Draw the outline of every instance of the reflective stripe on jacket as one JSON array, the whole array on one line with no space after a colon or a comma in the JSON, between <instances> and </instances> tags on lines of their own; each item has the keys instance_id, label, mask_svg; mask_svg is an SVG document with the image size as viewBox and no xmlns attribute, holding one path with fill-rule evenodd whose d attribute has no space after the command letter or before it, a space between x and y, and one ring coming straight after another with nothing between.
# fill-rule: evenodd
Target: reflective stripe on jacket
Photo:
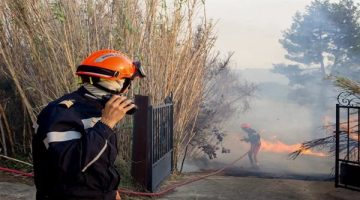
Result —
<instances>
[{"instance_id":1,"label":"reflective stripe on jacket","mask_svg":"<svg viewBox=\"0 0 360 200\"><path fill-rule=\"evenodd\" d=\"M114 165L117 154L117 139L112 129L100 122L102 106L99 102L87 96L87 90L81 87L80 89L48 104L40 113L37 120L38 126L37 131L33 138L33 157L34 165L35 183L37 190L37 199L61 199L65 200L76 199L115 199L115 192L120 181L120 177Z\"/></svg>"}]
</instances>

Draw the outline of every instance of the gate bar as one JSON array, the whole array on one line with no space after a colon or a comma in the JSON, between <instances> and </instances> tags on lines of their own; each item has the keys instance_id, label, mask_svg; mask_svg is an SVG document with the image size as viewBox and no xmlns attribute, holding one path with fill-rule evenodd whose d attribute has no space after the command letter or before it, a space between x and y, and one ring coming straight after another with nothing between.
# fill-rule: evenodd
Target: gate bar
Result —
<instances>
[{"instance_id":1,"label":"gate bar","mask_svg":"<svg viewBox=\"0 0 360 200\"><path fill-rule=\"evenodd\" d=\"M350 160L350 108L347 108L347 159Z\"/></svg>"},{"instance_id":2,"label":"gate bar","mask_svg":"<svg viewBox=\"0 0 360 200\"><path fill-rule=\"evenodd\" d=\"M336 104L336 144L335 161L335 187L338 187L339 185L339 152L339 139L340 127L339 129L340 123L340 108L339 104Z\"/></svg>"}]
</instances>

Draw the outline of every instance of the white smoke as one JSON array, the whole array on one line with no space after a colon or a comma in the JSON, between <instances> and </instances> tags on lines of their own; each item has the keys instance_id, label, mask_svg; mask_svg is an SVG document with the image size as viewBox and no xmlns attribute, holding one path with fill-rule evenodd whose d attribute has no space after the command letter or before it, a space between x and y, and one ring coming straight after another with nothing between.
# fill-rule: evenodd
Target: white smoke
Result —
<instances>
[{"instance_id":1,"label":"white smoke","mask_svg":"<svg viewBox=\"0 0 360 200\"><path fill-rule=\"evenodd\" d=\"M196 171L200 169L214 169L222 167L243 155L249 148L249 144L239 140L247 135L240 128L241 123L250 123L252 127L259 132L262 138L272 142L277 140L289 145L298 144L308 140L323 137L325 133L322 128L323 124L318 124L321 119L314 121L314 111L312 106L300 105L294 102L288 100L288 94L291 89L288 85L287 78L281 75L273 73L265 69L250 70L241 70L241 77L258 84L259 88L255 98L251 103L251 109L245 113L240 113L228 120L224 125L227 135L224 140L223 145L231 150L231 154L223 154L219 150L217 159L211 160L202 159L195 162L188 162L184 169L186 171ZM313 176L321 174L328 177L331 174L334 162L332 157L317 157L305 155L299 157L295 160L290 160L286 152L282 153L266 152L260 150L258 157L260 164L260 172L264 172L278 174L299 174L305 176ZM249 170L251 166L249 160L246 156L233 167L229 170L239 172ZM331 102L336 100L328 98Z\"/></svg>"}]
</instances>

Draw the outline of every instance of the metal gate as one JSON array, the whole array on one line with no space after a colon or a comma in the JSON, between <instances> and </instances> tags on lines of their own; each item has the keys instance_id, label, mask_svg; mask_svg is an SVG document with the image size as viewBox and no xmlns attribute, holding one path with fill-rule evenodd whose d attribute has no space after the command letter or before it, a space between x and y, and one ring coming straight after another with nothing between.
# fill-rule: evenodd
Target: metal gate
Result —
<instances>
[{"instance_id":1,"label":"metal gate","mask_svg":"<svg viewBox=\"0 0 360 200\"><path fill-rule=\"evenodd\" d=\"M133 159L132 170L132 175L136 181L146 187L146 189L152 192L156 190L164 179L170 175L173 168L172 164L173 156L173 107L172 98L167 98L163 105L155 106L150 105L149 97L145 96L136 96L135 103L138 106L139 110L134 117Z\"/></svg>"},{"instance_id":2,"label":"metal gate","mask_svg":"<svg viewBox=\"0 0 360 200\"><path fill-rule=\"evenodd\" d=\"M338 97L338 101L340 103L336 105L336 131L335 172L335 187L342 187L355 190L360 190L360 131L359 127L360 123L360 98L353 94L347 92L342 92Z\"/></svg>"}]
</instances>

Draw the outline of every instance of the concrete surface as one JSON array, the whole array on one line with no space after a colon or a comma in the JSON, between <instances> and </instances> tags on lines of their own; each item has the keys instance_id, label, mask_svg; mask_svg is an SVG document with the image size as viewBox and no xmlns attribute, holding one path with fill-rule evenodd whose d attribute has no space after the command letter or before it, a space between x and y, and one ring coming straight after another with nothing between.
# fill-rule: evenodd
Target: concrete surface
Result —
<instances>
[{"instance_id":1,"label":"concrete surface","mask_svg":"<svg viewBox=\"0 0 360 200\"><path fill-rule=\"evenodd\" d=\"M334 183L331 181L312 181L281 179L274 179L251 177L216 176L215 176L175 189L172 193L158 199L163 200L324 200L360 200L360 192L339 188L334 188ZM0 182L0 200L35 200L35 188L26 184L18 183ZM130 199L138 199L133 197Z\"/></svg>"},{"instance_id":2,"label":"concrete surface","mask_svg":"<svg viewBox=\"0 0 360 200\"><path fill-rule=\"evenodd\" d=\"M278 179L272 179L249 177L214 176L176 189L175 191L159 199L162 200L190 200L194 199L199 200L256 200L334 200L360 200L360 192L334 187L334 182L326 181L308 181L300 180Z\"/></svg>"},{"instance_id":3,"label":"concrete surface","mask_svg":"<svg viewBox=\"0 0 360 200\"><path fill-rule=\"evenodd\" d=\"M35 190L34 186L31 186L20 183L14 183L4 182L0 182L0 200L35 200Z\"/></svg>"}]
</instances>

